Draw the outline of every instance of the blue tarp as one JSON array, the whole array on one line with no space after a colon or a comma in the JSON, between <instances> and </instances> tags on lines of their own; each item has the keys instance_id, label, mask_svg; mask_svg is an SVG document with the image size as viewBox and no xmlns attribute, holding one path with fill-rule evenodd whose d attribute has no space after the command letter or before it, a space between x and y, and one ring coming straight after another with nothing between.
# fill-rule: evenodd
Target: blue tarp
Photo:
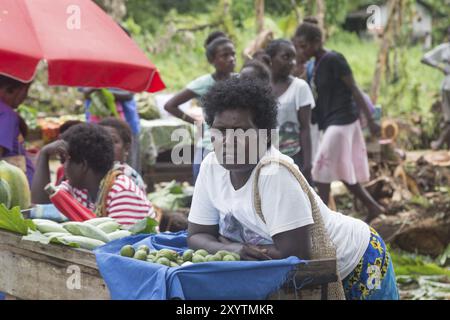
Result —
<instances>
[{"instance_id":1,"label":"blue tarp","mask_svg":"<svg viewBox=\"0 0 450 320\"><path fill-rule=\"evenodd\" d=\"M116 240L94 250L100 272L109 289L112 299L152 300L179 299L209 300L220 299L229 300L240 299L251 300L264 299L271 293L277 290L288 278L295 265L302 262L296 256L281 260L261 261L208 262L172 268L161 265L120 256L119 252L123 245L129 244L136 248L141 245L148 245L150 249L159 250L165 248L172 249L180 253L187 249L187 236L186 231L175 233L162 233L154 235L138 235Z\"/></svg>"}]
</instances>

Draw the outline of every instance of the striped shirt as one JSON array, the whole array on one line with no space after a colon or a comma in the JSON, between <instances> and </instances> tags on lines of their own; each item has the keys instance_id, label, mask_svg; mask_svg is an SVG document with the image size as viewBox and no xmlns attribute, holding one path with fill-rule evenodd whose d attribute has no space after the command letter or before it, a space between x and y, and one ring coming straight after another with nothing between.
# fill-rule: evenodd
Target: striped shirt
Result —
<instances>
[{"instance_id":1,"label":"striped shirt","mask_svg":"<svg viewBox=\"0 0 450 320\"><path fill-rule=\"evenodd\" d=\"M155 213L151 204L143 190L136 186L132 179L125 175L119 175L108 194L106 201L106 210L109 217L113 218L125 228L130 227L137 222L146 217L155 217ZM88 208L92 211L96 211L95 202L89 199L88 192L87 190L80 190L70 186L68 182L64 181L60 186L67 191L79 202L84 206Z\"/></svg>"}]
</instances>

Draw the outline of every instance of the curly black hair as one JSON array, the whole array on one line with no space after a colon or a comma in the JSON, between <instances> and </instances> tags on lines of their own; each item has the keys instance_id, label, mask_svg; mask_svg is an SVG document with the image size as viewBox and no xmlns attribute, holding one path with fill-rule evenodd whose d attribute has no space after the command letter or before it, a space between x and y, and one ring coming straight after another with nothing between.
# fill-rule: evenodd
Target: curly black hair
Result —
<instances>
[{"instance_id":1,"label":"curly black hair","mask_svg":"<svg viewBox=\"0 0 450 320\"><path fill-rule=\"evenodd\" d=\"M132 133L130 128L128 124L124 121L114 117L109 117L102 120L98 123L101 126L114 128L118 133L124 145L131 145L132 141Z\"/></svg>"},{"instance_id":2,"label":"curly black hair","mask_svg":"<svg viewBox=\"0 0 450 320\"><path fill-rule=\"evenodd\" d=\"M233 43L231 39L229 39L225 33L221 31L217 31L210 33L206 40L205 41L204 46L206 50L206 56L209 62L213 61L214 58L216 54L218 47L226 43Z\"/></svg>"},{"instance_id":3,"label":"curly black hair","mask_svg":"<svg viewBox=\"0 0 450 320\"><path fill-rule=\"evenodd\" d=\"M113 143L112 139L106 130L100 126L94 124L82 123L71 127L62 134L61 138L68 143L68 153L72 161L79 163L85 161L90 168L97 173L101 174L105 174L112 168L114 161L114 156Z\"/></svg>"},{"instance_id":4,"label":"curly black hair","mask_svg":"<svg viewBox=\"0 0 450 320\"><path fill-rule=\"evenodd\" d=\"M293 46L293 44L290 40L284 39L278 39L270 41L265 49L265 53L271 57L272 58L274 57L283 45L292 46Z\"/></svg>"},{"instance_id":5,"label":"curly black hair","mask_svg":"<svg viewBox=\"0 0 450 320\"><path fill-rule=\"evenodd\" d=\"M277 127L277 101L271 90L270 85L259 80L237 77L233 77L228 80L217 82L202 99L202 105L204 109L206 121L209 126L212 126L214 119L217 114L227 110L244 109L251 110L253 117L253 121L258 129L265 129L269 130Z\"/></svg>"},{"instance_id":6,"label":"curly black hair","mask_svg":"<svg viewBox=\"0 0 450 320\"><path fill-rule=\"evenodd\" d=\"M59 130L60 134L62 134L66 131L71 127L79 124L84 122L77 120L68 120L60 126Z\"/></svg>"},{"instance_id":7,"label":"curly black hair","mask_svg":"<svg viewBox=\"0 0 450 320\"><path fill-rule=\"evenodd\" d=\"M305 37L306 41L309 43L314 43L320 41L322 41L322 32L318 24L310 22L305 22L301 24L300 24L297 29L294 37Z\"/></svg>"},{"instance_id":8,"label":"curly black hair","mask_svg":"<svg viewBox=\"0 0 450 320\"><path fill-rule=\"evenodd\" d=\"M252 73L252 77L268 83L270 83L271 77L271 73L269 67L265 64L259 60L255 59L251 59L253 60L248 60L243 66L241 70L241 71L245 68L251 68L253 69Z\"/></svg>"}]
</instances>

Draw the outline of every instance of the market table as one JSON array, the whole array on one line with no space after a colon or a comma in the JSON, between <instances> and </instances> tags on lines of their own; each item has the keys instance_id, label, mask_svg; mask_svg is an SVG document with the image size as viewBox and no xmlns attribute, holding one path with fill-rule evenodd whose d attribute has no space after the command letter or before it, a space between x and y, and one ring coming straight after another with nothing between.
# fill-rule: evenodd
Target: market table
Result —
<instances>
[{"instance_id":1,"label":"market table","mask_svg":"<svg viewBox=\"0 0 450 320\"><path fill-rule=\"evenodd\" d=\"M22 241L22 235L0 230L0 291L21 299L55 299L78 300L110 299L110 294L99 272L94 254L90 251L52 244L45 245L37 242ZM312 297L325 299L327 295L328 283L336 281L337 277L336 270L336 261L332 259L312 260L305 264L298 264L295 271L295 284L307 284L302 290L294 291L293 282L288 283L269 298L274 299L308 299ZM73 274L74 270L79 272L80 288L73 288L74 280L78 275ZM314 292L319 295L311 295L312 290L303 290L307 288L314 288Z\"/></svg>"},{"instance_id":2,"label":"market table","mask_svg":"<svg viewBox=\"0 0 450 320\"><path fill-rule=\"evenodd\" d=\"M50 299L77 300L110 299L109 292L97 268L95 256L91 251L52 244L45 245L37 242L22 241L20 235L0 230L0 291L21 299L45 300ZM81 286L78 288L68 289L76 282L72 282L70 277L74 275L70 270L79 270Z\"/></svg>"}]
</instances>

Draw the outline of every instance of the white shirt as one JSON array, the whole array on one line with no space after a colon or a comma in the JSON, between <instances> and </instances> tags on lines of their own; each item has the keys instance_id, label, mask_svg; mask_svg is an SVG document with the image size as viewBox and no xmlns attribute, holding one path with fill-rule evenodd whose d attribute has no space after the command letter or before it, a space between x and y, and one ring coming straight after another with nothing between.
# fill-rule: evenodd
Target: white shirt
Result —
<instances>
[{"instance_id":1,"label":"white shirt","mask_svg":"<svg viewBox=\"0 0 450 320\"><path fill-rule=\"evenodd\" d=\"M229 172L219 164L213 151L203 161L195 187L191 209L188 220L193 223L203 225L219 225L219 232L224 236L238 242L254 244L273 244L272 237L277 234L313 224L311 206L308 198L293 175L285 168L276 164L272 164L262 168L259 180L259 189L262 202L262 210L266 223L261 220L254 209L252 192L255 169L247 182L242 188L235 190L231 183ZM343 280L357 265L369 245L370 234L369 226L362 221L330 210L321 200L319 196L313 191L325 224L326 229L337 249L338 269ZM279 157L293 164L293 160L271 147L264 157Z\"/></svg>"},{"instance_id":2,"label":"white shirt","mask_svg":"<svg viewBox=\"0 0 450 320\"><path fill-rule=\"evenodd\" d=\"M310 106L312 110L315 106L315 102L310 88L306 81L295 77L286 91L282 95L278 97L278 113L277 120L280 137L279 148L281 152L287 155L292 156L296 154L300 151L300 139L299 135L301 128L298 119L298 111L303 107Z\"/></svg>"},{"instance_id":3,"label":"white shirt","mask_svg":"<svg viewBox=\"0 0 450 320\"><path fill-rule=\"evenodd\" d=\"M435 63L443 63L448 67L450 67L450 42L446 43L444 43L438 46L424 55L424 57L434 62ZM449 90L450 92L450 74L449 74L447 75L446 75L442 83L442 90Z\"/></svg>"}]
</instances>

